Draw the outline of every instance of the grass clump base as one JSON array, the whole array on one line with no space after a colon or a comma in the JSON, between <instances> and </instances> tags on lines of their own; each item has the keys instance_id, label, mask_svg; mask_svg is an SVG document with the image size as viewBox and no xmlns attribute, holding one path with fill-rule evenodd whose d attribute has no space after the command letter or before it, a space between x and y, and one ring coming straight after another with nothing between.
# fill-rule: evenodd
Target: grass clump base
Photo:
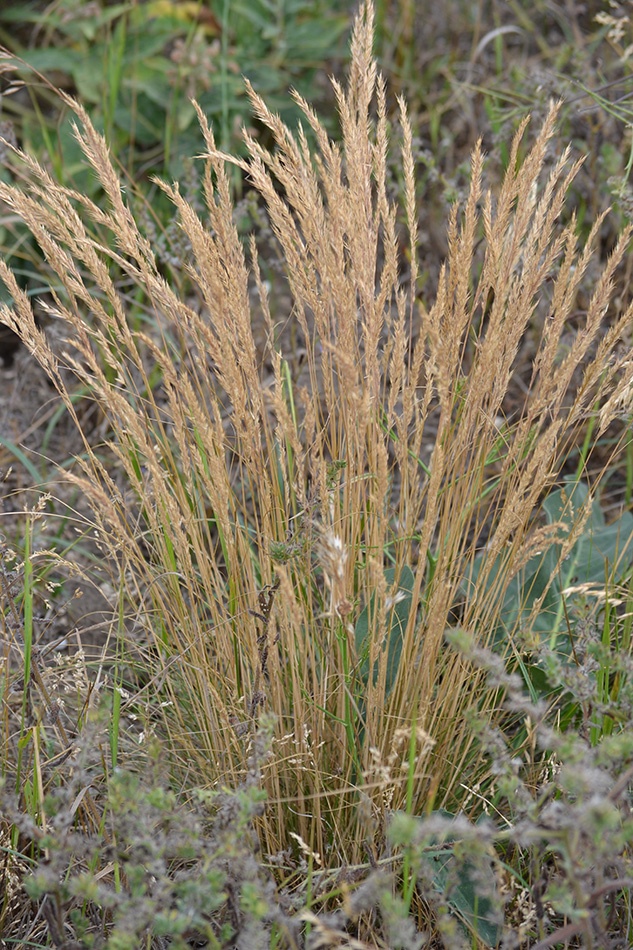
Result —
<instances>
[{"instance_id":1,"label":"grass clump base","mask_svg":"<svg viewBox=\"0 0 633 950\"><path fill-rule=\"evenodd\" d=\"M204 221L176 185L162 182L190 248L184 265L192 292L179 295L163 277L150 244L129 209L105 144L78 103L76 137L104 192L99 203L57 182L32 158L14 148L26 185L0 184L0 198L26 223L42 250L52 281L40 307L67 338L58 344L36 322L30 300L1 260L0 275L14 299L0 314L45 369L84 438L84 452L66 476L91 506L93 536L117 577L116 647L95 687L111 716L96 762L41 770L42 722L28 715L27 695L38 686L29 623L6 651L4 690L15 678L9 654L22 656L24 700L17 733L5 743L3 771L14 785L6 853L19 862L21 834L36 844L38 868L29 886L33 899L44 899L51 938L58 944L69 905L98 908L78 939L124 945L202 933L209 946L338 946L351 920L362 935L382 926L388 946L431 946L418 924L433 904L445 946L462 946L464 925L490 946L504 925L499 893L480 891L492 910L482 914L476 870L511 847L534 849L536 867L544 863L544 804L514 760L539 784L553 763L591 751L600 758L610 829L619 822L623 779L615 764L627 715L608 706L625 700L628 677L626 641L617 609L608 614L598 667L575 678L599 686L604 715L598 726L582 690L570 699L570 672L579 655L560 644L575 638L569 588L559 584L556 605L547 597L588 525L599 477L591 467L593 434L616 433L604 470L615 462L631 400L630 307L611 301L631 229L614 244L570 343L566 335L603 218L578 249L574 219L563 226L564 198L579 164L548 154L557 111L554 105L529 149L524 122L513 139L503 184L495 198L483 189L484 159L480 145L472 153L470 194L448 220L448 255L431 305L417 299L415 170L406 104L400 101L402 201L394 204L386 185L389 132L384 84L372 56L372 6L364 5L355 23L349 86L334 85L341 123L341 145L331 142L309 104L295 95L306 125L293 134L249 86L253 110L276 144L270 151L245 131L246 159L221 153L202 112ZM140 857L116 802L138 799L115 770L145 759L123 742L122 717L132 711L162 743L173 787L214 807L232 789L231 835L223 837L220 806L207 858L196 849L205 832L182 835L183 854L174 845L172 794L153 778L142 797L157 811L157 853ZM598 911L602 897L626 886L628 870L579 872L580 859L569 840L549 846L563 861L549 880L574 884L569 903L537 897L522 874L544 946L549 919L566 914L582 937L612 932ZM277 299L255 234L245 249L235 224L227 162L242 170L266 213L283 261L287 291ZM74 395L77 383L98 405L108 433L99 445L82 426ZM461 863L429 870L424 848L444 855L442 820L455 814L447 840L475 840L474 849L449 848ZM512 812L503 831L466 822L494 797ZM487 746L501 726L508 729L513 793ZM586 794L552 778L546 788L571 821ZM519 348L528 333L534 346L521 404L512 399ZM626 583L627 539L623 534L605 568L606 584ZM592 721L575 745L545 725L554 708L568 725ZM54 716L45 731L50 762L71 744ZM62 888L56 855L82 868ZM85 705L71 725L78 747L90 721ZM519 582L536 559L540 566L538 593ZM467 631L459 650L446 649L447 631ZM331 919L316 912L339 896L346 899ZM545 518L544 504L556 489L559 516ZM375 876L381 866L395 874L395 891ZM614 868L628 840L619 831L614 840ZM84 823L76 859L71 824ZM595 594L576 576L575 599ZM352 901L348 887L373 870ZM26 569L24 616L33 580ZM520 609L507 610L518 589Z\"/></svg>"}]
</instances>

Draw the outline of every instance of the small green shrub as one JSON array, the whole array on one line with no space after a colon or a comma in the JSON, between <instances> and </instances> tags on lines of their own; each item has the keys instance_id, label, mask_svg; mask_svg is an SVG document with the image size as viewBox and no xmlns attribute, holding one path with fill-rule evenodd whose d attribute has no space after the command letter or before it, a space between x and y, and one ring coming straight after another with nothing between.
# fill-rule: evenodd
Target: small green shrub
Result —
<instances>
[{"instance_id":1,"label":"small green shrub","mask_svg":"<svg viewBox=\"0 0 633 950\"><path fill-rule=\"evenodd\" d=\"M63 0L53 7L7 7L0 12L0 38L20 58L19 79L31 81L34 74L56 75L58 84L75 92L133 180L150 171L181 177L185 172L184 160L204 147L192 101L194 97L219 130L223 148L238 148L240 127L246 103L243 76L247 76L286 121L297 121L297 108L287 98L287 88L295 86L314 103L324 97L317 73L328 59L342 57L341 37L348 26L348 13L335 13L327 3L281 0L273 5L260 0L206 4L163 2L119 4L89 3ZM50 121L47 114L60 106L42 82L30 88L35 107L31 113L21 102L6 98L5 118L12 118L31 151L46 148L66 181L86 190L95 186L82 173L83 160L68 119Z\"/></svg>"}]
</instances>

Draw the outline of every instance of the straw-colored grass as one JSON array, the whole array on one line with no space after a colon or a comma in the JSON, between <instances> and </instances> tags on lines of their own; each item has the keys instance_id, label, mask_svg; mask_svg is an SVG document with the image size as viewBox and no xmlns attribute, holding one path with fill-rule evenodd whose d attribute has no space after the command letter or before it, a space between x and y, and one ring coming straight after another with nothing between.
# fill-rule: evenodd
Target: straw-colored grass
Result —
<instances>
[{"instance_id":1,"label":"straw-colored grass","mask_svg":"<svg viewBox=\"0 0 633 950\"><path fill-rule=\"evenodd\" d=\"M220 154L203 115L206 220L201 220L175 185L162 184L192 248L187 270L205 305L197 309L166 283L127 203L105 143L81 106L70 102L81 122L76 135L104 190L102 206L58 184L30 156L20 153L30 185L0 184L0 198L28 224L58 281L47 297L48 318L67 327L67 352L55 352L10 271L0 260L0 275L15 298L0 313L43 365L73 414L72 377L88 387L111 427L106 446L94 446L85 432L86 454L70 477L90 502L100 543L119 568L122 647L133 657L144 651L147 664L135 703L148 705L168 743L172 769L189 786L234 787L243 779L262 710L276 716L276 737L263 771L269 805L259 827L264 855L296 848L296 834L325 868L359 862L369 837L382 849L387 812L453 806L483 767L468 726L468 712L494 719L498 697L443 638L456 619L485 645L496 634L502 591L530 557L550 544L556 532L540 525L537 510L589 415L598 412L603 430L628 407L632 357L617 347L633 311L609 312L614 275L627 249L631 230L622 235L597 282L580 331L562 359L560 345L601 225L596 221L585 247L578 249L575 222L560 226L565 193L578 167L565 154L552 164L547 151L557 118L555 105L528 150L524 122L512 143L507 174L496 197L482 191L483 150L474 148L469 196L449 220L449 252L432 305L418 301L416 176L406 104L400 102L403 215L386 194L389 136L384 85L372 56L372 5L367 2L355 22L349 86L334 85L340 116L340 145L331 142L309 104L296 97L309 131L290 132L251 89L253 110L276 144L270 151L246 132L247 160ZM253 237L246 252L235 226L227 161L237 165L263 201L286 265L288 312L271 312ZM516 356L528 330L537 336L533 370L521 411L505 419ZM122 274L154 312L156 333L133 328L116 281ZM281 324L295 323L305 348L305 370L294 379ZM409 230L410 263L401 258L399 214ZM475 583L468 583L474 556L485 547L487 560ZM496 587L485 584L495 562Z\"/></svg>"}]
</instances>

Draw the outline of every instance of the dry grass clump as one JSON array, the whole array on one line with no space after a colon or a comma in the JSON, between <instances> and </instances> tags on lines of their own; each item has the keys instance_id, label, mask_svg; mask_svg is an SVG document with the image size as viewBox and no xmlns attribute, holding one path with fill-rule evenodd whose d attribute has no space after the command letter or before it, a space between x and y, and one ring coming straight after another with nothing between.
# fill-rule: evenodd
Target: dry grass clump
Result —
<instances>
[{"instance_id":1,"label":"dry grass clump","mask_svg":"<svg viewBox=\"0 0 633 950\"><path fill-rule=\"evenodd\" d=\"M577 250L574 224L559 226L566 191L579 167L565 154L552 163L547 152L557 113L555 105L522 159L526 122L513 139L507 173L496 198L482 190L482 148L473 150L470 195L449 220L449 252L432 306L417 301L415 171L405 102L400 102L403 208L409 235L410 266L400 256L397 207L387 197L385 177L389 138L384 85L372 56L372 6L367 2L355 22L348 89L334 85L341 119L341 145L330 142L310 105L296 96L309 130L289 131L251 88L254 113L275 139L270 151L246 132L247 160L220 154L204 116L206 221L201 220L176 186L162 183L192 248L188 271L205 304L197 310L162 278L151 247L130 212L105 144L81 106L71 103L81 123L76 135L104 190L102 206L59 184L31 157L18 153L30 175L29 188L0 184L0 198L28 224L57 280L45 309L67 329L67 350L55 352L9 269L0 260L0 275L15 299L0 312L46 370L75 418L71 378L87 387L111 426L106 445L87 448L71 478L91 503L98 541L119 566L121 651L146 649L146 668L136 703L145 702L169 741L173 766L191 784L234 787L244 779L261 710L275 713L276 733L261 775L270 804L258 824L263 851L294 867L306 854L315 869L354 864L383 847L385 819L393 808L416 813L459 801L461 781L479 778L484 760L467 725L467 710L494 721L497 697L480 672L445 647L444 634L456 619L485 646L497 635L503 592L530 557L561 538L562 528L541 525L537 511L589 416L596 413L603 431L629 407L631 394L631 353L618 348L633 309L609 310L615 275L628 247L630 228L613 248L572 345L562 354L561 341L601 227L597 220L586 246ZM234 222L226 162L236 164L263 200L286 264L291 312L272 314L253 237L246 254ZM538 337L524 405L507 418L507 398L521 341L529 330ZM283 319L297 323L305 348L305 373L294 379L278 330ZM152 331L132 325L117 280L131 282L156 315ZM253 329L264 321L266 353L257 348ZM475 554L487 555L475 583L470 583ZM579 510L576 528L563 538L563 558L584 518Z\"/></svg>"}]
</instances>

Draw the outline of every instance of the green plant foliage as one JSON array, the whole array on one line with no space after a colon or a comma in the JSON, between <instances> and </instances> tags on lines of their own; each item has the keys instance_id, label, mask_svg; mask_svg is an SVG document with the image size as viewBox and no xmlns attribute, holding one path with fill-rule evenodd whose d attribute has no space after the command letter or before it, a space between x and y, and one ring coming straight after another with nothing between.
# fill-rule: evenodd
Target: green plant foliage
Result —
<instances>
[{"instance_id":1,"label":"green plant foliage","mask_svg":"<svg viewBox=\"0 0 633 950\"><path fill-rule=\"evenodd\" d=\"M252 772L234 794L191 789L194 802L184 809L162 775L160 746L152 743L141 775L119 768L110 777L102 834L73 833L73 791L81 783L56 789L46 798L47 832L43 838L34 820L21 820L15 799L0 787L2 814L21 821L23 834L33 841L34 867L23 884L31 900L42 901L46 926L54 944L60 946L68 915L86 947L101 946L106 938L108 947L159 946L166 937L174 948L191 946L182 937L195 938L218 950L227 943L218 939L218 921L226 937L241 940L244 946L263 949L270 945L262 921L269 918L274 885L255 860L252 822L263 811L265 796L259 787L259 757L266 755L270 724L259 734L251 762ZM115 868L116 885L103 882L93 869L108 862ZM84 747L77 751L80 770L89 770L90 751ZM217 819L210 825L206 808L213 804ZM100 713L87 730L94 735ZM76 850L81 850L83 862L75 861ZM232 915L228 909L232 901L236 909ZM282 925L284 915L274 914Z\"/></svg>"},{"instance_id":2,"label":"green plant foliage","mask_svg":"<svg viewBox=\"0 0 633 950\"><path fill-rule=\"evenodd\" d=\"M472 934L483 940L488 947L496 947L501 936L501 929L497 923L498 911L490 896L482 894L481 881L477 880L479 870L475 863L468 857L468 852L455 847L455 836L448 829L441 848L430 850L429 861L432 871L433 884L440 894L444 895L449 905ZM455 816L445 810L441 809L430 816L431 821L435 815L445 819L450 825L455 823ZM434 845L435 841L431 838L430 845Z\"/></svg>"},{"instance_id":3,"label":"green plant foliage","mask_svg":"<svg viewBox=\"0 0 633 950\"><path fill-rule=\"evenodd\" d=\"M210 5L157 0L148 3L78 4L65 0L49 10L11 6L0 13L0 38L34 70L73 86L77 96L89 110L96 127L103 131L130 172L136 165L172 176L183 176L182 158L200 151L203 144L191 99L195 97L214 125L224 148L239 148L238 135L248 109L243 80L246 75L287 123L296 121L299 111L286 93L292 85L313 102L323 98L323 86L316 80L324 62L343 55L341 40L349 22L347 15L333 11L324 0L257 0L248 3L220 2ZM30 23L40 38L38 46L17 47L12 31L17 22L23 32ZM66 163L77 155L70 123L64 123L58 130ZM46 144L46 134L36 125L30 122L27 135L36 148Z\"/></svg>"},{"instance_id":4,"label":"green plant foliage","mask_svg":"<svg viewBox=\"0 0 633 950\"><path fill-rule=\"evenodd\" d=\"M387 585L392 588L396 581L396 576L399 572L397 587L392 592L392 606L387 615L386 634L377 655L386 650L387 654L386 671L385 698L390 695L400 664L404 637L412 606L412 595L415 579L412 569L406 565L397 573L395 568L387 568L384 573ZM361 659L360 674L363 681L366 685L369 678L369 659L371 635L378 627L376 599L374 594L359 616L355 626L355 639L357 655ZM375 660L373 671L374 683L378 673L379 660Z\"/></svg>"},{"instance_id":5,"label":"green plant foliage","mask_svg":"<svg viewBox=\"0 0 633 950\"><path fill-rule=\"evenodd\" d=\"M569 653L570 643L565 625L565 598L574 593L602 590L606 583L622 579L633 560L633 515L625 510L611 523L607 525L597 498L589 498L589 491L585 483L569 481L566 486L551 493L543 503L542 510L548 525L558 527L558 539L541 554L531 557L522 569L503 587L507 569L503 556L497 558L482 581L479 576L486 561L485 552L475 558L468 584L481 585L487 596L495 596L495 588L499 590L499 624L494 637L498 647L507 644L507 635L527 624L533 632L550 639L551 645ZM579 531L579 521L588 504L590 510ZM577 535L567 555L562 556L569 539Z\"/></svg>"}]
</instances>

